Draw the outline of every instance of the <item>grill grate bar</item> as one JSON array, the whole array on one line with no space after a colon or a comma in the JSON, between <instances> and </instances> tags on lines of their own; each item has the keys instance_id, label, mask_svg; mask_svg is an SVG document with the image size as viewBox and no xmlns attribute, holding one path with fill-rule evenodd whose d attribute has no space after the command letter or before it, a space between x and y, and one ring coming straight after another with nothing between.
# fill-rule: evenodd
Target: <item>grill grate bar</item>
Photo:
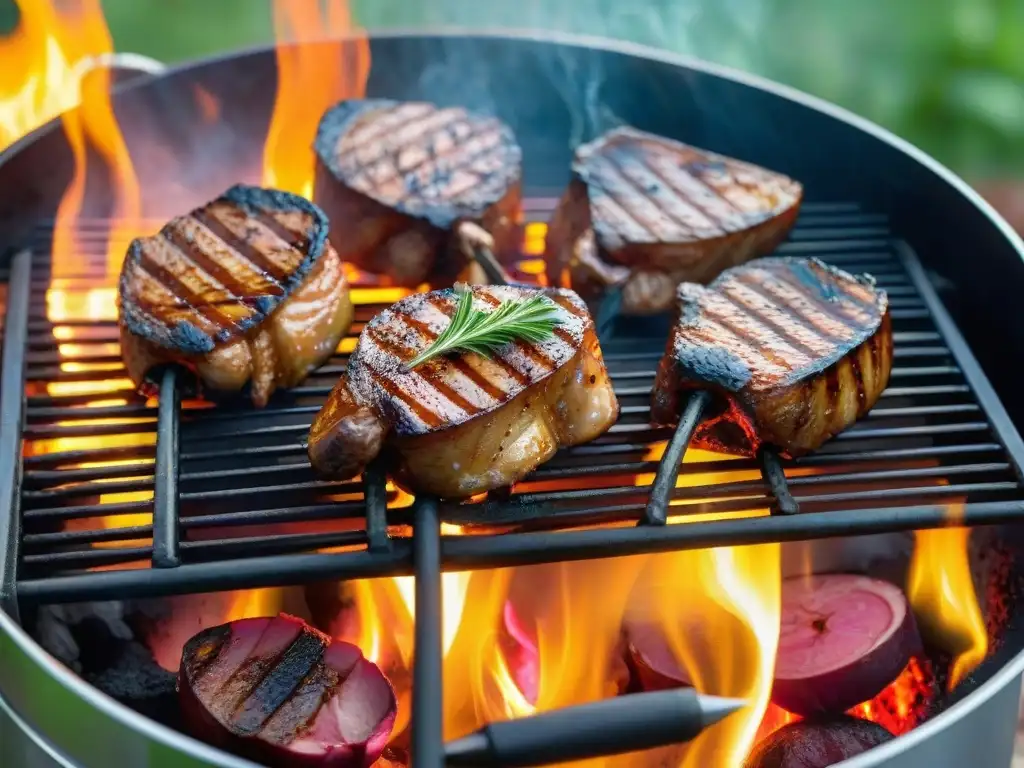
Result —
<instances>
[{"instance_id":1,"label":"grill grate bar","mask_svg":"<svg viewBox=\"0 0 1024 768\"><path fill-rule=\"evenodd\" d=\"M547 531L480 536L441 536L441 564L446 571L519 566L713 547L746 545L780 541L785 542L863 534L944 527L950 523L947 509L934 504L899 508L853 509L701 522L694 524L565 531L553 537ZM342 580L413 574L411 548L407 539L399 538L386 553L352 552L343 557L332 554L294 554L181 565L177 568L151 570L144 581L128 570L115 570L24 580L19 583L19 597L27 604L75 602L108 599L111 594L125 599L228 590L283 586L329 579ZM964 504L956 521L964 526L981 526L1014 522L1024 516L1024 500Z\"/></svg>"},{"instance_id":2,"label":"grill grate bar","mask_svg":"<svg viewBox=\"0 0 1024 768\"><path fill-rule=\"evenodd\" d=\"M179 432L180 398L177 386L177 369L171 365L164 371L161 379L157 428L160 439L156 442L153 485L153 545L152 564L154 568L169 568L179 566L179 464L177 460L179 449Z\"/></svg>"},{"instance_id":3,"label":"grill grate bar","mask_svg":"<svg viewBox=\"0 0 1024 768\"><path fill-rule=\"evenodd\" d=\"M752 543L941 525L954 505L967 524L1022 515L1019 456L984 398L977 397L981 375L954 327L942 323L915 259L890 239L887 217L861 212L855 204L807 205L790 239L778 252L814 255L852 272L871 272L890 295L896 347L892 385L868 417L812 455L788 462L766 457L726 459L688 449L683 438L675 461L671 441L660 463L651 448L674 434L647 424L648 403L665 328L656 324L627 322L602 346L622 408L621 420L608 434L590 444L561 452L509 492L458 505L399 499L379 467L371 467L359 482L327 483L314 479L302 444L309 422L345 365L352 338L304 386L276 395L270 407L259 412L240 402L198 412L194 402L171 408L181 382L152 403L134 392L120 362L116 322L48 321L42 278L31 284L23 362L29 383L24 414L27 445L46 445L38 455L25 455L19 593L22 604L268 586L327 578L367 577L419 573L418 551L436 537L443 567L491 567L722 544ZM664 493L662 524L588 531L577 528L646 519L657 490ZM97 222L92 273L85 276L99 287L105 267L104 222ZM676 516L731 513L748 517L673 525ZM439 536L441 519L475 527L474 536ZM382 305L358 305L353 335ZM97 435L124 442L95 448L86 442ZM82 571L100 565L122 565L116 571ZM172 464L178 472L170 481L162 469ZM340 547L345 551L311 554L311 550ZM37 240L45 251L45 228ZM538 204L532 218L548 211Z\"/></svg>"}]
</instances>

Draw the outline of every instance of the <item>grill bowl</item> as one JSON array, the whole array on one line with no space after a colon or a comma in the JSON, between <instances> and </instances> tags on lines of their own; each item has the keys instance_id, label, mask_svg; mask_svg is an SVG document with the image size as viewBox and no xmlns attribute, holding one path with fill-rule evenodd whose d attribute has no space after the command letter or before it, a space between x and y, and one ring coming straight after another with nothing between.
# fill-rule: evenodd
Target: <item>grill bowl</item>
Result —
<instances>
[{"instance_id":1,"label":"grill bowl","mask_svg":"<svg viewBox=\"0 0 1024 768\"><path fill-rule=\"evenodd\" d=\"M1024 329L1001 322L1024 286L1024 244L978 195L938 163L877 127L829 105L789 89L719 67L626 44L590 39L523 34L440 31L432 33L373 35L370 95L425 99L492 111L512 125L523 147L527 184L539 195L557 195L567 176L571 147L619 121L776 169L802 181L811 200L855 200L866 210L885 213L894 231L913 245L927 269L958 289L943 298L1014 422L1021 418L1013 372L1004 362L1024 352ZM262 49L193 64L120 88L115 105L145 193L144 209L157 209L171 196L179 210L211 197L233 182L256 182L276 79L273 50ZM243 761L208 748L113 702L49 658L8 616L0 615L0 647L13 672L0 682L0 698L17 731L35 735L26 748L59 763L88 766L173 754L177 765L246 765ZM1006 766L1011 750L1024 657L1008 652L1021 646L1008 641L1008 648L953 706L904 737L843 765L868 767L896 759L907 765L966 764ZM71 157L60 127L51 123L0 155L0 243L19 243L30 234L25 225L52 217L72 171ZM1017 456L1021 439L991 393L975 387L1001 440ZM198 88L219 102L216 120L204 120ZM99 218L108 199L101 184L90 196ZM53 718L58 701L67 704L66 717ZM147 179L174 179L173 184L146 184Z\"/></svg>"}]
</instances>

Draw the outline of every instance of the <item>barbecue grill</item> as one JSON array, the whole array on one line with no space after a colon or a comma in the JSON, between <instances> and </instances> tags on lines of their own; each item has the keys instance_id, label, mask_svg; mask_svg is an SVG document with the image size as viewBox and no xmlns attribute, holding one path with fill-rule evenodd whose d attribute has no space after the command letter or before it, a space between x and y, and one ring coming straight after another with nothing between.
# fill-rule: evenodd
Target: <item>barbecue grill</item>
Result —
<instances>
[{"instance_id":1,"label":"barbecue grill","mask_svg":"<svg viewBox=\"0 0 1024 768\"><path fill-rule=\"evenodd\" d=\"M526 34L375 34L369 95L461 105L493 112L511 125L524 149L526 222L546 221L568 176L572 146L622 122L783 172L805 184L807 203L781 254L814 255L851 272L871 272L891 298L896 357L890 386L869 416L811 456L795 461L733 459L683 464L682 474L757 472L756 478L676 487L673 474L689 436L680 429L660 464L648 458L651 444L673 436L647 424L649 392L668 327L661 319L620 319L602 343L623 414L607 436L557 456L509 493L459 505L423 498L403 506L375 468L359 482L321 482L312 477L301 440L346 361L343 353L260 412L241 402L205 409L190 401L189 382L172 371L162 374L156 404L134 393L120 365L114 321L51 321L46 309L53 215L74 169L63 132L51 123L0 155L0 247L8 249L0 406L0 639L7 678L0 682L0 726L42 765L251 765L144 717L96 690L47 655L26 632L44 606L405 574L417 575L412 760L417 767L442 764L440 580L441 569L478 569L727 545L892 533L947 525L950 504L962 502L962 520L1011 550L1017 545L1008 524L1024 518L1024 446L1014 424L1024 419L1010 360L1024 350L1024 328L1005 321L1024 285L1024 244L976 194L936 162L864 120L789 89L707 64L621 43ZM115 107L142 184L145 209L171 194L184 210L236 182L256 183L276 78L273 50L259 49L141 77L119 88ZM1013 609L998 650L950 695L943 710L911 733L843 765L868 766L899 758L904 765L1009 764L1024 660ZM82 285L103 275L110 189L103 179L90 188L90 216L79 232ZM115 438L107 448L65 449L53 441L97 434ZM685 525L662 525L670 501L673 514L704 513L711 517ZM505 265L514 276L527 280L535 250ZM771 516L717 520L714 514L768 507ZM200 91L220 102L217 120L203 119ZM146 522L106 528L102 518L144 514ZM353 336L381 305L358 305ZM442 536L442 521L468 526L472 535ZM658 473L651 485L636 485L634 476ZM113 493L143 498L111 501Z\"/></svg>"}]
</instances>

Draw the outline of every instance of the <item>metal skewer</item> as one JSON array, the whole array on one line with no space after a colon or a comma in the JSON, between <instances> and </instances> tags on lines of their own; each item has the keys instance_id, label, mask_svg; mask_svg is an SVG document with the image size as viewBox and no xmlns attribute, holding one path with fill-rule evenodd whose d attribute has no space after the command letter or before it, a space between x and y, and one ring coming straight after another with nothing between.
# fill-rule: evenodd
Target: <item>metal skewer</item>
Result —
<instances>
[{"instance_id":1,"label":"metal skewer","mask_svg":"<svg viewBox=\"0 0 1024 768\"><path fill-rule=\"evenodd\" d=\"M621 696L597 702L564 708L518 719L494 723L445 745L445 761L450 766L473 766L477 768L530 766L558 763L619 754L689 741L706 728L745 706L745 701L698 694L692 687Z\"/></svg>"},{"instance_id":2,"label":"metal skewer","mask_svg":"<svg viewBox=\"0 0 1024 768\"><path fill-rule=\"evenodd\" d=\"M457 226L456 235L467 258L474 260L482 269L491 285L512 285L512 280L498 261L493 251L494 247L494 239L487 231L474 222L464 221Z\"/></svg>"}]
</instances>

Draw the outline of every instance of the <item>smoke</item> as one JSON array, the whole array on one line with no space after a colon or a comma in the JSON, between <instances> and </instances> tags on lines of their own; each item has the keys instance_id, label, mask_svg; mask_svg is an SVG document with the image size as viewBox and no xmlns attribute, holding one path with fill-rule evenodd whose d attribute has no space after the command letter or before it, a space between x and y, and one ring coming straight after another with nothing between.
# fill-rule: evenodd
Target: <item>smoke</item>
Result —
<instances>
[{"instance_id":1,"label":"smoke","mask_svg":"<svg viewBox=\"0 0 1024 768\"><path fill-rule=\"evenodd\" d=\"M676 53L691 55L745 69L756 69L761 64L766 20L777 0L597 0L506 0L494 3L478 3L467 0L438 0L418 9L411 20L406 0L376 0L356 4L357 19L371 30L390 26L455 27L466 29L503 29L576 34L624 40ZM604 63L615 59L580 55L570 47L544 46L531 51L531 67L538 67L561 98L569 114L568 143L571 149L627 122L615 100L630 96L610 86ZM426 98L442 93L462 104L491 112L500 111L500 103L515 86L493 81L492 71L516 72L515 68L497 67L494 62L482 62L471 48L460 42L448 45L441 59L421 74L419 85ZM673 94L658 94L658 98L673 98Z\"/></svg>"}]
</instances>

